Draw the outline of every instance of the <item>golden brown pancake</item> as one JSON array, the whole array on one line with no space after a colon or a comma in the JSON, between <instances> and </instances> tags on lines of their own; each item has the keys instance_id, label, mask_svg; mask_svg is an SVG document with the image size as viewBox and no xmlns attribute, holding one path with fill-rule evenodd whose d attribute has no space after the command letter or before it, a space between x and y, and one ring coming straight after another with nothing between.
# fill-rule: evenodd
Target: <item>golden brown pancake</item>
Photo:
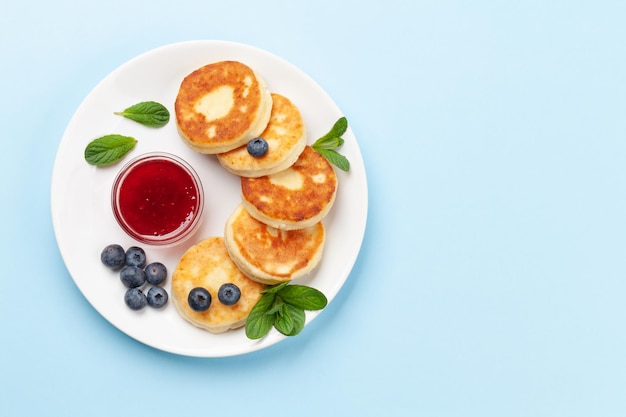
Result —
<instances>
[{"instance_id":1,"label":"golden brown pancake","mask_svg":"<svg viewBox=\"0 0 626 417\"><path fill-rule=\"evenodd\" d=\"M261 292L265 286L246 277L232 261L227 251L222 237L212 237L204 240L191 247L184 253L172 274L171 291L172 299L180 315L192 324L213 333L220 333L243 326L251 310L261 296ZM188 301L189 292L196 287L202 287L207 289L211 295L212 301L207 311L197 312L190 308ZM230 307L221 303L218 298L218 288L225 283L232 283L238 286L241 291L241 296L238 302Z\"/></svg>"},{"instance_id":2,"label":"golden brown pancake","mask_svg":"<svg viewBox=\"0 0 626 417\"><path fill-rule=\"evenodd\" d=\"M328 213L334 202L337 190L337 180L334 170L328 161L307 145L299 158L291 167L274 174L257 178L241 177L242 201L244 206L251 216L262 222L279 229L288 230L300 229L311 226L320 221Z\"/></svg>"},{"instance_id":3,"label":"golden brown pancake","mask_svg":"<svg viewBox=\"0 0 626 417\"><path fill-rule=\"evenodd\" d=\"M272 104L272 98L263 79L248 66L238 61L221 61L204 66L194 71L182 80L175 102L175 113L178 129L183 140L193 149L201 153L212 154L229 151L247 143L251 139L257 137L265 128L269 120Z\"/></svg>"},{"instance_id":4,"label":"golden brown pancake","mask_svg":"<svg viewBox=\"0 0 626 417\"><path fill-rule=\"evenodd\" d=\"M307 274L316 267L322 256L325 239L325 230L322 222L318 222L312 226L297 230L280 230L267 225L251 217L240 204L231 215L226 223L224 239L229 254L239 269L251 279L266 284L276 284L299 278Z\"/></svg>"},{"instance_id":5,"label":"golden brown pancake","mask_svg":"<svg viewBox=\"0 0 626 417\"><path fill-rule=\"evenodd\" d=\"M272 94L272 109L270 119L266 129L259 135L268 142L268 152L261 157L255 157L249 154L245 145L231 151L217 155L218 160L224 168L237 175L248 177L258 177L275 173L284 170L293 164L306 146L306 131L304 122L299 110L288 98L278 94Z\"/></svg>"}]
</instances>

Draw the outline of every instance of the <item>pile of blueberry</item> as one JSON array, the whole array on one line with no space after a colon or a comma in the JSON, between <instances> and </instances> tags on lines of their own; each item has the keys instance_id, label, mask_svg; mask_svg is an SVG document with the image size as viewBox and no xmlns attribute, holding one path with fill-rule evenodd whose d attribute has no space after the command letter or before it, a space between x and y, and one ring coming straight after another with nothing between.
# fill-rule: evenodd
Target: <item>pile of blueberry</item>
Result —
<instances>
[{"instance_id":1,"label":"pile of blueberry","mask_svg":"<svg viewBox=\"0 0 626 417\"><path fill-rule=\"evenodd\" d=\"M129 289L125 292L124 300L127 306L133 310L141 310L147 305L156 308L161 308L165 306L168 300L168 294L162 285L165 281L167 277L167 269L161 262L154 262L146 265L147 258L145 252L142 248L136 246L132 246L125 250L118 244L109 244L101 251L101 260L104 265L114 270L119 270L119 276L122 284ZM152 285L146 293L141 289L146 283Z\"/></svg>"}]
</instances>

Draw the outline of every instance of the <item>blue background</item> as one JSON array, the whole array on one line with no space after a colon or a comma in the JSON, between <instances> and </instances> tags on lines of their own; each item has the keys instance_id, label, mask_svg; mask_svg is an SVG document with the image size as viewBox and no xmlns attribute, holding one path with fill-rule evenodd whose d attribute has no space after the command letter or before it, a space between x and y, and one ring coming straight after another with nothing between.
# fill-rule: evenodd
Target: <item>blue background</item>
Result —
<instances>
[{"instance_id":1,"label":"blue background","mask_svg":"<svg viewBox=\"0 0 626 417\"><path fill-rule=\"evenodd\" d=\"M33 2L4 1L0 18L0 113L3 122L1 159L2 277L0 308L0 414L4 416L64 415L69 416L192 415L307 416L417 415L432 416L626 416L626 293L625 266L626 233L624 185L626 178L626 3L618 1L459 1L393 0L385 2L321 1L75 1ZM168 43L211 38L246 43L279 55L304 70L332 96L347 117L360 144L370 183L368 227L356 266L338 297L301 335L252 354L222 359L187 358L159 351L128 338L102 318L83 297L68 274L56 245L50 214L50 183L56 150L70 118L90 90L111 71L135 56Z\"/></svg>"}]
</instances>

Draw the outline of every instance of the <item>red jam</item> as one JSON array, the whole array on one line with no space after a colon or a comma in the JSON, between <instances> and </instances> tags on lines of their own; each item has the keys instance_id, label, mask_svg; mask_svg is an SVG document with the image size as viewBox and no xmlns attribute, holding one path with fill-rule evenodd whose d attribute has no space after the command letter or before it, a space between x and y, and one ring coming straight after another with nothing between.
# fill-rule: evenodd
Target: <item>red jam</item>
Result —
<instances>
[{"instance_id":1,"label":"red jam","mask_svg":"<svg viewBox=\"0 0 626 417\"><path fill-rule=\"evenodd\" d=\"M113 186L113 207L116 218L124 230L132 237L144 243L162 245L173 243L182 239L194 230L200 219L203 201L203 191L196 173L183 161L173 155L159 154L148 154L135 159L122 169Z\"/></svg>"}]
</instances>

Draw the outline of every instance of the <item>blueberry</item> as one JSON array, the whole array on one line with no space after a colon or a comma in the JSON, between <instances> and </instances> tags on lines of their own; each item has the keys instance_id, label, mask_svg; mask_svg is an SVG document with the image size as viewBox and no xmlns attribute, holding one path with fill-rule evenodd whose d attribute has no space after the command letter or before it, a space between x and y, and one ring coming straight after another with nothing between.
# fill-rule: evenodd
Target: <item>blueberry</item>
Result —
<instances>
[{"instance_id":1,"label":"blueberry","mask_svg":"<svg viewBox=\"0 0 626 417\"><path fill-rule=\"evenodd\" d=\"M264 138L258 137L251 140L247 143L247 150L250 155L254 157L261 157L267 153L268 149L268 143Z\"/></svg>"},{"instance_id":2,"label":"blueberry","mask_svg":"<svg viewBox=\"0 0 626 417\"><path fill-rule=\"evenodd\" d=\"M198 312L202 312L208 310L211 303L211 294L204 288L200 287L196 287L191 290L188 296L188 302L191 309Z\"/></svg>"},{"instance_id":3,"label":"blueberry","mask_svg":"<svg viewBox=\"0 0 626 417\"><path fill-rule=\"evenodd\" d=\"M167 303L168 299L168 293L163 287L159 286L152 286L147 293L147 304L154 308L162 308Z\"/></svg>"},{"instance_id":4,"label":"blueberry","mask_svg":"<svg viewBox=\"0 0 626 417\"><path fill-rule=\"evenodd\" d=\"M121 268L124 264L126 260L125 252L121 245L115 244L111 244L106 246L101 253L101 260L103 264L110 268L115 269Z\"/></svg>"},{"instance_id":5,"label":"blueberry","mask_svg":"<svg viewBox=\"0 0 626 417\"><path fill-rule=\"evenodd\" d=\"M235 284L229 283L225 283L219 288L218 293L218 298L221 303L228 306L234 305L239 299L241 295L241 291Z\"/></svg>"},{"instance_id":6,"label":"blueberry","mask_svg":"<svg viewBox=\"0 0 626 417\"><path fill-rule=\"evenodd\" d=\"M127 290L124 296L124 300L126 304L130 309L135 310L140 310L144 308L147 304L147 299L144 293L138 288L131 288Z\"/></svg>"},{"instance_id":7,"label":"blueberry","mask_svg":"<svg viewBox=\"0 0 626 417\"><path fill-rule=\"evenodd\" d=\"M142 286L146 280L144 270L136 266L125 266L120 272L120 280L126 287L130 288L134 288Z\"/></svg>"},{"instance_id":8,"label":"blueberry","mask_svg":"<svg viewBox=\"0 0 626 417\"><path fill-rule=\"evenodd\" d=\"M159 285L163 283L166 279L167 275L167 269L162 263L158 262L153 262L145 267L144 271L146 279L149 284L155 285Z\"/></svg>"},{"instance_id":9,"label":"blueberry","mask_svg":"<svg viewBox=\"0 0 626 417\"><path fill-rule=\"evenodd\" d=\"M146 255L144 250L139 247L133 246L128 248L125 254L125 259L126 265L131 266L136 266L142 268L146 265Z\"/></svg>"}]
</instances>

